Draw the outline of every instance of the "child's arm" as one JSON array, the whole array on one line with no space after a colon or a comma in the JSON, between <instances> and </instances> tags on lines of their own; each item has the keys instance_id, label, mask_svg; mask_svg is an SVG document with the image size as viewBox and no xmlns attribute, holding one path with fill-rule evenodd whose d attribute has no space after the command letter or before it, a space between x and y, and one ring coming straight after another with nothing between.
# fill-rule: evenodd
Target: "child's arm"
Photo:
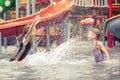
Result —
<instances>
[{"instance_id":1,"label":"child's arm","mask_svg":"<svg viewBox=\"0 0 120 80\"><path fill-rule=\"evenodd\" d=\"M31 32L39 21L40 17L39 19L39 16L36 16L32 23L29 27L28 31L24 38L25 39L29 37L31 33Z\"/></svg>"},{"instance_id":2,"label":"child's arm","mask_svg":"<svg viewBox=\"0 0 120 80\"><path fill-rule=\"evenodd\" d=\"M98 41L98 45L99 47L104 53L108 61L109 59L110 61L110 57L108 52L105 47L102 43L103 42Z\"/></svg>"},{"instance_id":3,"label":"child's arm","mask_svg":"<svg viewBox=\"0 0 120 80\"><path fill-rule=\"evenodd\" d=\"M24 47L25 46L26 46L29 41L29 38L31 34L33 29L35 30L35 28L34 28L39 21L39 16L36 16L34 20L31 25L30 25L28 30L22 41Z\"/></svg>"}]
</instances>

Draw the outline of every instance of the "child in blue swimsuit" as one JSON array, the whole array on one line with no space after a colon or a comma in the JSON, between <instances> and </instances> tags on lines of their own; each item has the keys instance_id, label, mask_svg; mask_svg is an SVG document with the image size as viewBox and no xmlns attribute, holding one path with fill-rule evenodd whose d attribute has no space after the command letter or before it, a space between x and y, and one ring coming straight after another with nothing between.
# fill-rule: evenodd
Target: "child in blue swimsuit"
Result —
<instances>
[{"instance_id":1,"label":"child in blue swimsuit","mask_svg":"<svg viewBox=\"0 0 120 80\"><path fill-rule=\"evenodd\" d=\"M93 41L94 45L93 46L92 52L96 62L101 62L105 60L104 55L108 61L109 59L110 61L110 57L108 52L105 48L101 41L99 40L100 30L96 28L93 28L89 30L88 34L88 38Z\"/></svg>"}]
</instances>

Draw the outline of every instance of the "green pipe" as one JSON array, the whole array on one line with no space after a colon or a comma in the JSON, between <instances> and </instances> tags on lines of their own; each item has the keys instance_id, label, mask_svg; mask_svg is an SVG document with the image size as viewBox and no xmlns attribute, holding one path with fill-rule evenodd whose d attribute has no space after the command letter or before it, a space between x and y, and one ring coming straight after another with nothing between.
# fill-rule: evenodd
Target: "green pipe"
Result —
<instances>
[{"instance_id":1,"label":"green pipe","mask_svg":"<svg viewBox=\"0 0 120 80\"><path fill-rule=\"evenodd\" d=\"M1 16L8 10L14 7L15 7L15 0L0 0L0 16Z\"/></svg>"}]
</instances>

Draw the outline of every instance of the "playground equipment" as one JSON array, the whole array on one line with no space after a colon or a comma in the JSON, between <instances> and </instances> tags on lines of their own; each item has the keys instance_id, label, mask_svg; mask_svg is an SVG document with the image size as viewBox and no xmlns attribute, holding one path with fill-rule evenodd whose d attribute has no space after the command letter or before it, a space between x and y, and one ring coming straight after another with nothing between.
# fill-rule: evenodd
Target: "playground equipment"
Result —
<instances>
[{"instance_id":1,"label":"playground equipment","mask_svg":"<svg viewBox=\"0 0 120 80\"><path fill-rule=\"evenodd\" d=\"M21 33L25 24L30 24L37 15L41 17L40 20L39 26L36 28L39 28L41 26L46 26L44 25L52 24L52 22L57 23L55 22L59 22L65 18L67 12L73 7L74 3L74 1L72 0L64 0L60 1L57 1L56 4L51 3L49 6L40 12L33 14L29 16L17 19L7 21L3 22L0 23L0 30L2 34L2 36L7 36L19 33Z\"/></svg>"},{"instance_id":2,"label":"playground equipment","mask_svg":"<svg viewBox=\"0 0 120 80\"><path fill-rule=\"evenodd\" d=\"M37 26L37 29L43 27L45 28L45 33L41 35L37 35L37 36L41 36L46 39L45 44L46 42L46 47L50 47L50 39L48 39L52 36L50 34L52 33L49 31L49 27L52 26L54 26L59 33L56 34L56 32L54 36L59 36L57 40L60 39L58 42L60 45L61 40L64 41L65 41L65 38L67 38L64 33L67 31L68 30L66 30L68 26L65 25L64 22L66 19L64 18L68 15L67 14L72 8L74 4L74 0L55 0L55 1L50 3L50 5L41 11L38 12L31 15L25 16L27 17L19 18L18 19L19 14L18 13L19 12L19 6L17 6L18 8L16 11L17 13L16 13L17 17L16 17L17 19L10 20L6 21L0 23L0 30L1 34L0 34L2 37L6 37L12 35L17 35L21 33L22 33L24 26L24 25L29 24L31 24L33 20L36 16L39 16L40 17L40 21ZM34 46L35 46L35 40L33 40L34 45L33 43ZM58 25L55 24L60 24ZM61 37L66 37L64 38ZM17 1L16 3L18 3ZM62 28L62 32L61 30ZM32 47L34 48L36 47Z\"/></svg>"},{"instance_id":3,"label":"playground equipment","mask_svg":"<svg viewBox=\"0 0 120 80\"><path fill-rule=\"evenodd\" d=\"M76 1L76 5L79 6L81 6L86 7L84 6L89 7L94 7L92 6L101 7L107 7L108 5L108 0L74 0ZM95 4L95 5L94 6L94 4Z\"/></svg>"},{"instance_id":4,"label":"playground equipment","mask_svg":"<svg viewBox=\"0 0 120 80\"><path fill-rule=\"evenodd\" d=\"M92 15L86 14L88 15L72 15L69 17L76 18L79 20L79 18L83 18L81 19L92 17L94 19L100 19L101 21L102 27L104 23L107 18L111 18L113 13L113 9L115 9L119 10L120 6L118 5L120 5L119 0L74 0L76 1L75 5L76 3L76 7L77 11L80 11L81 10L81 14L83 14L85 13L82 13L82 10L86 10L87 9L92 11ZM113 46L113 37L111 33L107 33L109 34L104 36L107 36L108 40L108 47L112 48ZM108 10L108 14L106 13L102 13L106 15L98 15L98 11L103 12L101 11L107 12ZM94 21L93 26L95 26L96 25ZM109 16L106 16L107 15Z\"/></svg>"},{"instance_id":5,"label":"playground equipment","mask_svg":"<svg viewBox=\"0 0 120 80\"><path fill-rule=\"evenodd\" d=\"M76 5L69 16L71 18L71 22L74 18L76 22L77 23L72 24L77 26L74 27L78 29L74 29L75 31L73 32L76 32L75 35L80 35L80 39L83 40L88 40L86 36L87 36L87 31L88 33L89 28L94 27L99 27L101 30L104 23L107 18L108 4L108 0L74 0L76 1L75 5ZM78 32L77 30L79 30Z\"/></svg>"},{"instance_id":6,"label":"playground equipment","mask_svg":"<svg viewBox=\"0 0 120 80\"><path fill-rule=\"evenodd\" d=\"M120 39L120 15L116 16L115 16L111 18L106 21L105 28L108 28L108 30L111 34L112 32L112 35Z\"/></svg>"}]
</instances>

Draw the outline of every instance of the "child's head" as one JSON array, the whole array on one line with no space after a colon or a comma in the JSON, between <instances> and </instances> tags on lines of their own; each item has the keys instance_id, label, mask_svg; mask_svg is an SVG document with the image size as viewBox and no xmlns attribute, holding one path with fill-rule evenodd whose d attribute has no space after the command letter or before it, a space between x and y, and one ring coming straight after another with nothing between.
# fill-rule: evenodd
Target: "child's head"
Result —
<instances>
[{"instance_id":1,"label":"child's head","mask_svg":"<svg viewBox=\"0 0 120 80\"><path fill-rule=\"evenodd\" d=\"M28 31L30 25L26 24L24 27L23 32L23 34L26 34Z\"/></svg>"},{"instance_id":2,"label":"child's head","mask_svg":"<svg viewBox=\"0 0 120 80\"><path fill-rule=\"evenodd\" d=\"M97 28L91 28L88 33L88 38L92 40L94 39L98 39L100 34L100 30Z\"/></svg>"}]
</instances>

